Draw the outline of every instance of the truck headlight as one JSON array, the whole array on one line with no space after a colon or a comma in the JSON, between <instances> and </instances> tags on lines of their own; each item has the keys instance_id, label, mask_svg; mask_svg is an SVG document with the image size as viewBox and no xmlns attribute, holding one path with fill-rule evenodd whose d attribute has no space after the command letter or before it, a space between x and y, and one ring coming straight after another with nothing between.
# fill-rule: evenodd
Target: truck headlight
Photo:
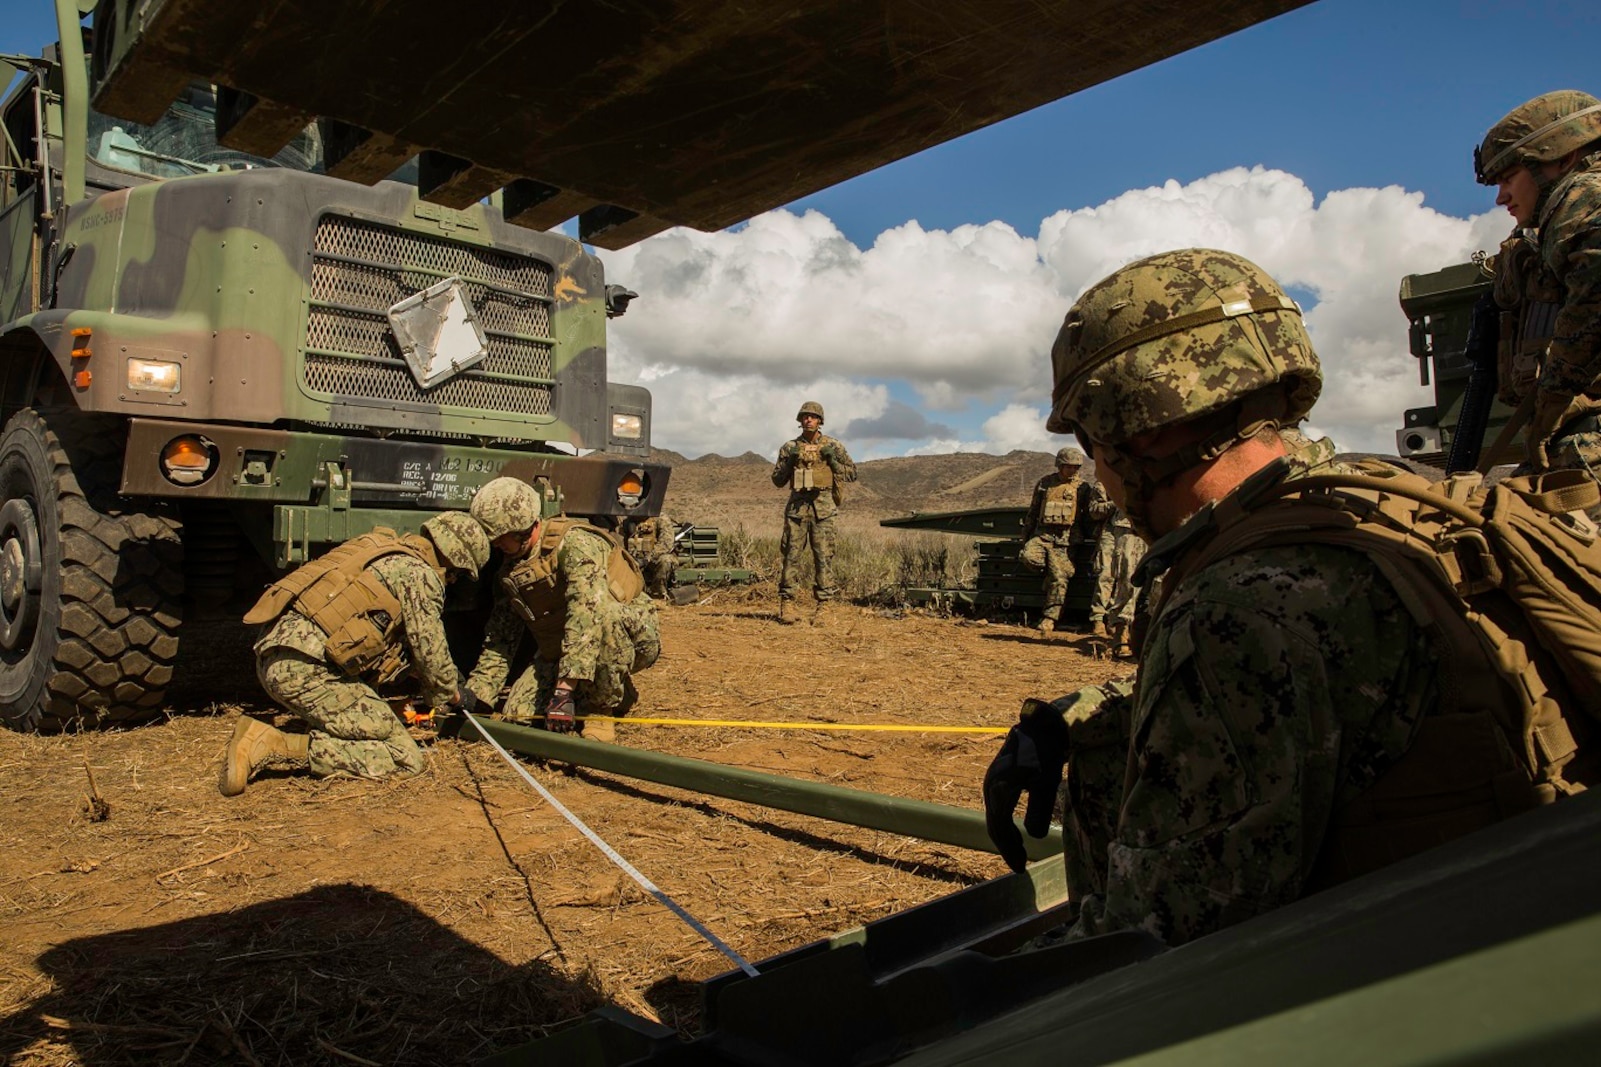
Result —
<instances>
[{"instance_id":1,"label":"truck headlight","mask_svg":"<svg viewBox=\"0 0 1601 1067\"><path fill-rule=\"evenodd\" d=\"M127 385L130 390L151 392L177 393L181 387L181 367L177 362L130 358L127 362Z\"/></svg>"},{"instance_id":2,"label":"truck headlight","mask_svg":"<svg viewBox=\"0 0 1601 1067\"><path fill-rule=\"evenodd\" d=\"M611 435L614 439L625 440L638 440L642 438L644 429L644 421L642 416L638 414L626 414L613 412L611 422Z\"/></svg>"}]
</instances>

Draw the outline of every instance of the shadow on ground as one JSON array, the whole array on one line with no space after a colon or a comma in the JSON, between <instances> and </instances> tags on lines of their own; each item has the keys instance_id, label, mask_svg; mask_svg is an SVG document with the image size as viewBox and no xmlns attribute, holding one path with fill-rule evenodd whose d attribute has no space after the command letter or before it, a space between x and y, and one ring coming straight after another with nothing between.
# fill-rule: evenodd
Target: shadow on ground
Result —
<instances>
[{"instance_id":1,"label":"shadow on ground","mask_svg":"<svg viewBox=\"0 0 1601 1067\"><path fill-rule=\"evenodd\" d=\"M569 978L541 960L511 967L489 951L462 939L404 901L368 887L344 883L226 913L69 941L49 950L37 962L54 990L0 1021L0 1062L15 1062L26 1049L32 1062L56 1062L45 1049L58 1048L70 1062L101 1067L167 1062L273 1064L461 1064L533 1040L605 1003L591 975Z\"/></svg>"}]
</instances>

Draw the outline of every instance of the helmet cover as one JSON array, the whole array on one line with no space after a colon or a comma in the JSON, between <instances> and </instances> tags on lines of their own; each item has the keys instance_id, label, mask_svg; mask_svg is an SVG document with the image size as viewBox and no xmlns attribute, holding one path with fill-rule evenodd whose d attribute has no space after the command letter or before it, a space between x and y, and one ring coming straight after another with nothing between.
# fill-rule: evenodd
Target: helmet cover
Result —
<instances>
[{"instance_id":1,"label":"helmet cover","mask_svg":"<svg viewBox=\"0 0 1601 1067\"><path fill-rule=\"evenodd\" d=\"M499 477L483 485L473 497L470 507L471 517L481 525L488 539L492 541L508 533L522 533L530 530L541 522L542 506L539 492L532 486L516 478Z\"/></svg>"},{"instance_id":2,"label":"helmet cover","mask_svg":"<svg viewBox=\"0 0 1601 1067\"><path fill-rule=\"evenodd\" d=\"M1540 95L1515 108L1490 128L1474 151L1475 177L1481 184L1494 185L1512 166L1554 162L1571 152L1601 138L1601 100L1587 93L1575 90L1561 90Z\"/></svg>"},{"instance_id":3,"label":"helmet cover","mask_svg":"<svg viewBox=\"0 0 1601 1067\"><path fill-rule=\"evenodd\" d=\"M422 524L422 531L430 539L449 566L475 577L488 561L490 553L490 544L482 526L471 515L453 510L437 515Z\"/></svg>"}]
</instances>

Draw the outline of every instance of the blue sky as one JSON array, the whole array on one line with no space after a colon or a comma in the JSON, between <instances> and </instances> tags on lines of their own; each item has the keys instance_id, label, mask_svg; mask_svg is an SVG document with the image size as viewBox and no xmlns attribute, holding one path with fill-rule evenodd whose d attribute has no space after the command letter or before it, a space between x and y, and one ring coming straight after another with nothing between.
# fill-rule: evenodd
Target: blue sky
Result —
<instances>
[{"instance_id":1,"label":"blue sky","mask_svg":"<svg viewBox=\"0 0 1601 1067\"><path fill-rule=\"evenodd\" d=\"M1306 8L834 187L726 234L667 233L624 252L604 254L609 276L643 293L613 333L613 377L649 384L656 397L656 444L690 454L769 452L790 432L798 400L815 395L830 406L829 430L857 432L863 457L932 451L1057 447L1041 426L1050 385L1046 350L1071 299L1106 272L1138 256L1195 243L1227 247L1255 258L1303 299L1329 382L1313 424L1348 447L1390 450L1402 408L1425 404L1394 297L1402 274L1442 267L1503 236L1510 224L1471 176L1470 151L1489 123L1534 94L1561 87L1601 92L1601 3L1566 0L1322 0ZM5 0L0 51L31 51L54 32L46 0Z\"/></svg>"}]
</instances>

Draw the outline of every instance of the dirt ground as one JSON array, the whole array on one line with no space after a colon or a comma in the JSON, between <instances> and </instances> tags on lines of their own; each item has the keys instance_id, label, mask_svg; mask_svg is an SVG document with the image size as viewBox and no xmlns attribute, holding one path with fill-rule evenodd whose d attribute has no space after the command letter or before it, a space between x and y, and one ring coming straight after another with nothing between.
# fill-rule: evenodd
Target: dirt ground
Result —
<instances>
[{"instance_id":1,"label":"dirt ground","mask_svg":"<svg viewBox=\"0 0 1601 1067\"><path fill-rule=\"evenodd\" d=\"M240 798L222 799L215 785L221 749L239 710L270 716L265 699L239 688L239 701L181 709L165 722L120 733L56 737L0 736L0 1062L22 1065L173 1063L463 1063L550 1032L607 1002L694 1033L698 982L732 966L585 841L484 744L433 743L428 773L403 783L320 780L268 770ZM1053 695L1127 672L1128 666L1094 658L1087 639L1005 625L841 606L824 626L776 624L770 591L726 589L693 606L664 608L662 659L639 677L642 716L797 722L1006 725L1025 695ZM533 774L649 878L748 959L755 961L1005 872L996 857L554 764L530 764ZM999 738L956 734L872 734L623 725L619 743L890 794L980 809L978 783Z\"/></svg>"}]
</instances>

